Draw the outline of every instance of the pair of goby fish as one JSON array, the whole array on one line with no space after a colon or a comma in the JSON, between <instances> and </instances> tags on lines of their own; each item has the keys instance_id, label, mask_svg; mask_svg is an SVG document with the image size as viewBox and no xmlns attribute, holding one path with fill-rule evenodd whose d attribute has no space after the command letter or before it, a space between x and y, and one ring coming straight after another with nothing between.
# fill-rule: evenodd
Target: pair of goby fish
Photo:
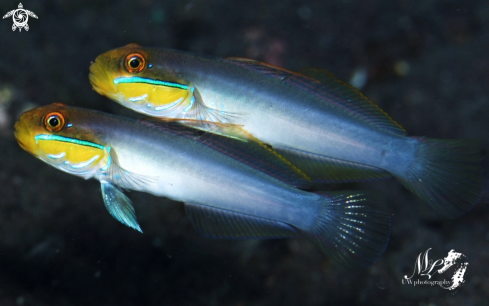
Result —
<instances>
[{"instance_id":1,"label":"pair of goby fish","mask_svg":"<svg viewBox=\"0 0 489 306\"><path fill-rule=\"evenodd\" d=\"M407 137L403 129L378 107L355 89L323 71L311 70L299 74L252 60L203 56L173 50L145 48L132 44L100 55L90 67L90 81L96 91L136 111L166 120L149 119L136 120L55 104L25 112L15 125L15 135L23 148L40 159L64 171L86 178L97 178L101 183L104 202L110 214L125 224L140 231L131 202L119 188L138 190L184 202L187 213L196 229L205 236L216 238L279 238L303 235L309 238L328 255L342 264L365 266L375 261L383 252L389 239L390 216L376 197L368 193L347 191L318 194L304 191L312 182L335 182L379 179L394 176L442 215L453 218L462 215L476 204L481 194L481 178L479 144L474 140L437 140Z\"/></svg>"}]
</instances>

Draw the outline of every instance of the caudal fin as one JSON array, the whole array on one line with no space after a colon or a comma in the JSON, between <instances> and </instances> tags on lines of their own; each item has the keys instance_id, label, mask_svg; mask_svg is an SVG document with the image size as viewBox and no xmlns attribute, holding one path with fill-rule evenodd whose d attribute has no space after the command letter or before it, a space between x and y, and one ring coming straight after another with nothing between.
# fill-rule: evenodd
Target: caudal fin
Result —
<instances>
[{"instance_id":1,"label":"caudal fin","mask_svg":"<svg viewBox=\"0 0 489 306\"><path fill-rule=\"evenodd\" d=\"M401 177L396 176L405 187L423 199L438 213L447 218L457 218L470 211L479 200L482 192L482 172L480 164L480 143L475 140L443 140L419 138L419 146L413 162L406 174Z\"/></svg>"},{"instance_id":2,"label":"caudal fin","mask_svg":"<svg viewBox=\"0 0 489 306\"><path fill-rule=\"evenodd\" d=\"M383 203L371 194L363 192L347 191L349 192L330 192L326 194L321 194L324 198L321 204L316 221L310 230L302 234L310 239L328 256L344 266L351 267L359 266L366 267L376 262L385 250L390 236L390 228L391 214L387 212Z\"/></svg>"}]
</instances>

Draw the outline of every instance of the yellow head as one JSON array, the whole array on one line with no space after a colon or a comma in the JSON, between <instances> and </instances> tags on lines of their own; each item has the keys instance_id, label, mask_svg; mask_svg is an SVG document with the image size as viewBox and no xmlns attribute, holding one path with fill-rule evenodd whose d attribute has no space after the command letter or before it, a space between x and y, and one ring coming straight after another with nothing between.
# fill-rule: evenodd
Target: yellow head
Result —
<instances>
[{"instance_id":1,"label":"yellow head","mask_svg":"<svg viewBox=\"0 0 489 306\"><path fill-rule=\"evenodd\" d=\"M101 142L100 138L89 130L78 117L84 114L78 113L76 109L67 107L61 103L55 103L50 105L34 109L23 113L15 124L14 133L19 145L28 152L47 163L66 172L87 178L92 177L98 169L102 169L110 163L110 148Z\"/></svg>"},{"instance_id":2,"label":"yellow head","mask_svg":"<svg viewBox=\"0 0 489 306\"><path fill-rule=\"evenodd\" d=\"M168 67L163 65L157 50L144 48L136 44L130 44L123 47L109 51L98 56L91 65L89 79L95 91L133 110L152 116L161 117L180 118L193 107L195 102L194 93L194 87L186 81L177 77L175 73Z\"/></svg>"}]
</instances>

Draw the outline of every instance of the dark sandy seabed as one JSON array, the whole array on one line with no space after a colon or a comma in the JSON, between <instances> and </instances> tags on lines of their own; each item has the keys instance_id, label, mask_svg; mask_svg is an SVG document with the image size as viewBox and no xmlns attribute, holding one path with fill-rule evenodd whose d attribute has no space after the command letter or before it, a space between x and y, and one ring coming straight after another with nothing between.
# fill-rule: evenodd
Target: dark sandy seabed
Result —
<instances>
[{"instance_id":1,"label":"dark sandy seabed","mask_svg":"<svg viewBox=\"0 0 489 306\"><path fill-rule=\"evenodd\" d=\"M0 20L0 305L380 305L489 305L488 161L489 137L489 2L482 0L325 1L261 0L239 1L121 1L109 3L94 1L27 1L21 3L40 18L29 18L29 32L11 32L11 18ZM306 239L255 241L212 241L200 237L185 216L182 204L136 192L130 193L144 234L129 229L113 219L104 208L98 182L84 180L61 172L32 157L18 146L13 136L13 125L20 113L30 108L57 101L129 116L138 116L92 91L88 79L88 64L100 53L132 42L216 55L254 58L298 71L313 67L327 69L348 82L354 76L368 76L362 90L413 135L437 138L477 138L482 140L482 165L486 184L482 200L469 214L457 220L447 220L438 216L416 197L392 180L359 184L325 186L329 189L348 188L374 189L384 193L393 213L391 242L381 259L369 268L346 270L335 265ZM401 284L403 276L412 274L416 256L430 248L431 260L442 259L452 248L465 255L469 263L464 286L454 293L436 286L414 286ZM0 2L0 16L17 7L18 1L7 0ZM435 277L450 279L451 273Z\"/></svg>"}]
</instances>

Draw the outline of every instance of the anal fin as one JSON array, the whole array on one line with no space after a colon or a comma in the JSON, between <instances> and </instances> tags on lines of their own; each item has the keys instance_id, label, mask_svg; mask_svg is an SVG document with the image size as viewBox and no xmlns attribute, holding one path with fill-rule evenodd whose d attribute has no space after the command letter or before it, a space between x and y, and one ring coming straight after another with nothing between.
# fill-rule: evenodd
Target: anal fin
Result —
<instances>
[{"instance_id":1,"label":"anal fin","mask_svg":"<svg viewBox=\"0 0 489 306\"><path fill-rule=\"evenodd\" d=\"M323 183L341 182L362 181L367 181L391 178L391 174L382 169L366 165L320 155L294 149L278 147L273 147L273 149L299 169L313 181Z\"/></svg>"},{"instance_id":2,"label":"anal fin","mask_svg":"<svg viewBox=\"0 0 489 306\"><path fill-rule=\"evenodd\" d=\"M284 223L267 219L243 214L231 211L200 204L192 203L185 203L186 212L194 227L199 233L208 238L221 239L257 239L288 238L298 236L298 231L293 227Z\"/></svg>"}]
</instances>

